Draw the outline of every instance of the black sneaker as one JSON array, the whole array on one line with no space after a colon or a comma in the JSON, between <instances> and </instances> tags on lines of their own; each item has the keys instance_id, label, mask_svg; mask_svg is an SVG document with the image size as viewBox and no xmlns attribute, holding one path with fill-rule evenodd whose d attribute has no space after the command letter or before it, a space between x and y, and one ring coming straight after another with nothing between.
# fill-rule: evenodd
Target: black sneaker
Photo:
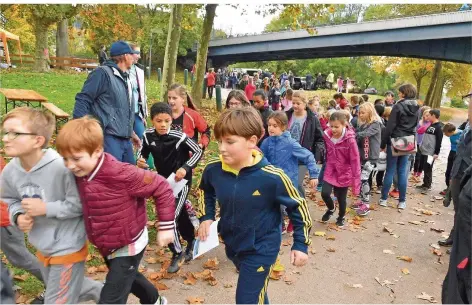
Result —
<instances>
[{"instance_id":1,"label":"black sneaker","mask_svg":"<svg viewBox=\"0 0 472 305\"><path fill-rule=\"evenodd\" d=\"M335 209L331 211L332 210L327 210L323 216L322 215L322 220L323 222L327 222L335 212L336 211L336 207Z\"/></svg>"},{"instance_id":2,"label":"black sneaker","mask_svg":"<svg viewBox=\"0 0 472 305\"><path fill-rule=\"evenodd\" d=\"M183 259L184 259L184 254L183 252L176 254L175 252L173 255L171 263L167 270L168 273L175 273L179 271L180 267L179 265L181 264Z\"/></svg>"},{"instance_id":3,"label":"black sneaker","mask_svg":"<svg viewBox=\"0 0 472 305\"><path fill-rule=\"evenodd\" d=\"M453 244L453 239L451 238L446 238L448 239L438 241L438 245L445 247L451 247Z\"/></svg>"},{"instance_id":4,"label":"black sneaker","mask_svg":"<svg viewBox=\"0 0 472 305\"><path fill-rule=\"evenodd\" d=\"M339 218L338 216L336 223L337 226L340 227L344 227L345 223L345 218L343 217L344 218Z\"/></svg>"},{"instance_id":5,"label":"black sneaker","mask_svg":"<svg viewBox=\"0 0 472 305\"><path fill-rule=\"evenodd\" d=\"M429 192L433 189L430 187L424 187L421 191L422 194L424 195L429 194Z\"/></svg>"},{"instance_id":6,"label":"black sneaker","mask_svg":"<svg viewBox=\"0 0 472 305\"><path fill-rule=\"evenodd\" d=\"M421 190L425 189L427 187L423 184L419 185L416 185L415 188Z\"/></svg>"},{"instance_id":7,"label":"black sneaker","mask_svg":"<svg viewBox=\"0 0 472 305\"><path fill-rule=\"evenodd\" d=\"M193 258L193 251L195 243L195 240L194 240L189 244L188 244L185 250L184 256L185 260L185 262L188 262L192 260Z\"/></svg>"},{"instance_id":8,"label":"black sneaker","mask_svg":"<svg viewBox=\"0 0 472 305\"><path fill-rule=\"evenodd\" d=\"M41 294L34 299L33 300L30 304L44 304L44 301L45 289Z\"/></svg>"}]
</instances>

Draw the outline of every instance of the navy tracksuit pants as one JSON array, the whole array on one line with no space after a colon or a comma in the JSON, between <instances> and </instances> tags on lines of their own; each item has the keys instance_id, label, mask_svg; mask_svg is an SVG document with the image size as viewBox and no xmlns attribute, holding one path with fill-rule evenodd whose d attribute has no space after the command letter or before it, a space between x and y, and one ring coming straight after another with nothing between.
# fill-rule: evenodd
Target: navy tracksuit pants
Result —
<instances>
[{"instance_id":1,"label":"navy tracksuit pants","mask_svg":"<svg viewBox=\"0 0 472 305\"><path fill-rule=\"evenodd\" d=\"M267 293L267 288L271 271L274 264L277 258L277 255L271 257L256 255L245 255L241 256L236 254L226 247L226 254L230 260L234 263L239 272L236 294L236 304L269 304L269 301Z\"/></svg>"}]
</instances>

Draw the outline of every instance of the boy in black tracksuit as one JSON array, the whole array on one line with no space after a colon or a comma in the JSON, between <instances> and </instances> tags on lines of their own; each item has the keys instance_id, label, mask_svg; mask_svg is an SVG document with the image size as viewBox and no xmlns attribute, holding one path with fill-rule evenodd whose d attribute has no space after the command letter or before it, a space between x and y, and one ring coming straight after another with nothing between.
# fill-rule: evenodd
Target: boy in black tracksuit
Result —
<instances>
[{"instance_id":1,"label":"boy in black tracksuit","mask_svg":"<svg viewBox=\"0 0 472 305\"><path fill-rule=\"evenodd\" d=\"M173 253L172 261L167 271L172 274L179 270L179 264L182 260L189 261L192 259L193 246L195 238L194 227L191 222L187 211L184 207L187 196L191 186L192 176L192 169L195 167L202 156L202 150L197 143L180 131L170 129L172 121L171 110L170 106L166 103L156 103L151 108L151 115L153 128L146 130L142 148L138 156L138 167L147 168L146 159L152 154L156 170L161 176L168 177L175 172L175 180L179 181L183 178L187 180L187 184L179 194L176 200L175 223L176 221L175 238L174 243L169 245L169 247ZM178 232L182 235L183 239L187 241L187 247L183 256Z\"/></svg>"},{"instance_id":2,"label":"boy in black tracksuit","mask_svg":"<svg viewBox=\"0 0 472 305\"><path fill-rule=\"evenodd\" d=\"M438 157L440 151L443 135L442 127L439 121L440 113L440 109L432 109L429 111L431 115L430 120L431 124L426 131L424 135L420 150L423 156L432 156L433 158L432 162L428 164L428 157L423 158L424 160L423 166L424 170L424 177L422 185L417 186L417 188L421 189L423 193L427 193L431 189L432 181L432 169L435 161Z\"/></svg>"}]
</instances>

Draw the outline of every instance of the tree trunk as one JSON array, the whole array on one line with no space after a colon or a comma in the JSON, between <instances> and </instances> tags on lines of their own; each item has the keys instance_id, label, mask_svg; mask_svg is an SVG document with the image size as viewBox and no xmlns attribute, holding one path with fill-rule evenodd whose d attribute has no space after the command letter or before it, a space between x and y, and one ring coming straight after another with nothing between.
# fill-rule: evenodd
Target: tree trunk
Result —
<instances>
[{"instance_id":1,"label":"tree trunk","mask_svg":"<svg viewBox=\"0 0 472 305\"><path fill-rule=\"evenodd\" d=\"M441 105L442 96L444 87L445 81L443 76L440 76L438 80L436 85L435 88L432 100L431 101L431 108L439 109Z\"/></svg>"},{"instance_id":2,"label":"tree trunk","mask_svg":"<svg viewBox=\"0 0 472 305\"><path fill-rule=\"evenodd\" d=\"M211 32L213 25L217 4L208 4L205 6L206 12L203 25L203 30L198 49L197 53L196 68L196 77L194 85L192 88L192 95L193 101L197 107L201 107L202 99L202 91L204 76L206 69L206 65L208 50L208 48Z\"/></svg>"},{"instance_id":3,"label":"tree trunk","mask_svg":"<svg viewBox=\"0 0 472 305\"><path fill-rule=\"evenodd\" d=\"M44 24L39 20L35 20L34 25L33 23L34 32L36 40L35 45L35 60L33 70L39 72L49 72L50 68L49 64L50 62L49 58L48 41L48 34L47 34L49 26Z\"/></svg>"},{"instance_id":4,"label":"tree trunk","mask_svg":"<svg viewBox=\"0 0 472 305\"><path fill-rule=\"evenodd\" d=\"M421 87L422 79L422 77L418 77L417 79L416 77L416 86L417 88L416 99L419 99Z\"/></svg>"},{"instance_id":5,"label":"tree trunk","mask_svg":"<svg viewBox=\"0 0 472 305\"><path fill-rule=\"evenodd\" d=\"M424 104L431 107L432 103L432 99L434 92L434 90L438 82L439 77L442 70L442 63L440 60L436 60L434 68L432 72L431 81L425 100Z\"/></svg>"},{"instance_id":6,"label":"tree trunk","mask_svg":"<svg viewBox=\"0 0 472 305\"><path fill-rule=\"evenodd\" d=\"M64 19L61 21L57 22L56 41L56 57L68 57L69 55L68 44L69 40L68 33L68 19ZM67 61L56 61L56 63L63 63L65 64L69 62ZM65 69L67 67L63 66L60 66L57 68L61 69Z\"/></svg>"},{"instance_id":7,"label":"tree trunk","mask_svg":"<svg viewBox=\"0 0 472 305\"><path fill-rule=\"evenodd\" d=\"M178 50L181 32L181 24L183 13L183 4L173 4L171 14L169 18L169 24L167 40L164 59L163 72L161 86L161 100L167 103L167 92L170 85L174 83Z\"/></svg>"}]
</instances>

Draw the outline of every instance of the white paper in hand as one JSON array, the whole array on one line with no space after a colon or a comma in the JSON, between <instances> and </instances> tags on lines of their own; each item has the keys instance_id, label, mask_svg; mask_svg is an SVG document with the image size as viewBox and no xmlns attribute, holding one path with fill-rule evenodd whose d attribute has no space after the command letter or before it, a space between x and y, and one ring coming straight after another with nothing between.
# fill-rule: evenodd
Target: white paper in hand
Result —
<instances>
[{"instance_id":1,"label":"white paper in hand","mask_svg":"<svg viewBox=\"0 0 472 305\"><path fill-rule=\"evenodd\" d=\"M180 181L179 182L175 181L175 173L172 173L167 179L173 191L174 197L177 198L179 193L181 192L185 185L186 185L187 181L186 179L183 179Z\"/></svg>"},{"instance_id":2,"label":"white paper in hand","mask_svg":"<svg viewBox=\"0 0 472 305\"><path fill-rule=\"evenodd\" d=\"M434 161L434 157L432 156L428 156L427 159L427 163L431 165L432 165L433 161Z\"/></svg>"},{"instance_id":3,"label":"white paper in hand","mask_svg":"<svg viewBox=\"0 0 472 305\"><path fill-rule=\"evenodd\" d=\"M213 222L210 226L210 232L206 240L202 241L198 239L195 240L195 243L193 251L193 259L194 259L211 250L219 245L219 239L217 229L218 222L219 220Z\"/></svg>"}]
</instances>

